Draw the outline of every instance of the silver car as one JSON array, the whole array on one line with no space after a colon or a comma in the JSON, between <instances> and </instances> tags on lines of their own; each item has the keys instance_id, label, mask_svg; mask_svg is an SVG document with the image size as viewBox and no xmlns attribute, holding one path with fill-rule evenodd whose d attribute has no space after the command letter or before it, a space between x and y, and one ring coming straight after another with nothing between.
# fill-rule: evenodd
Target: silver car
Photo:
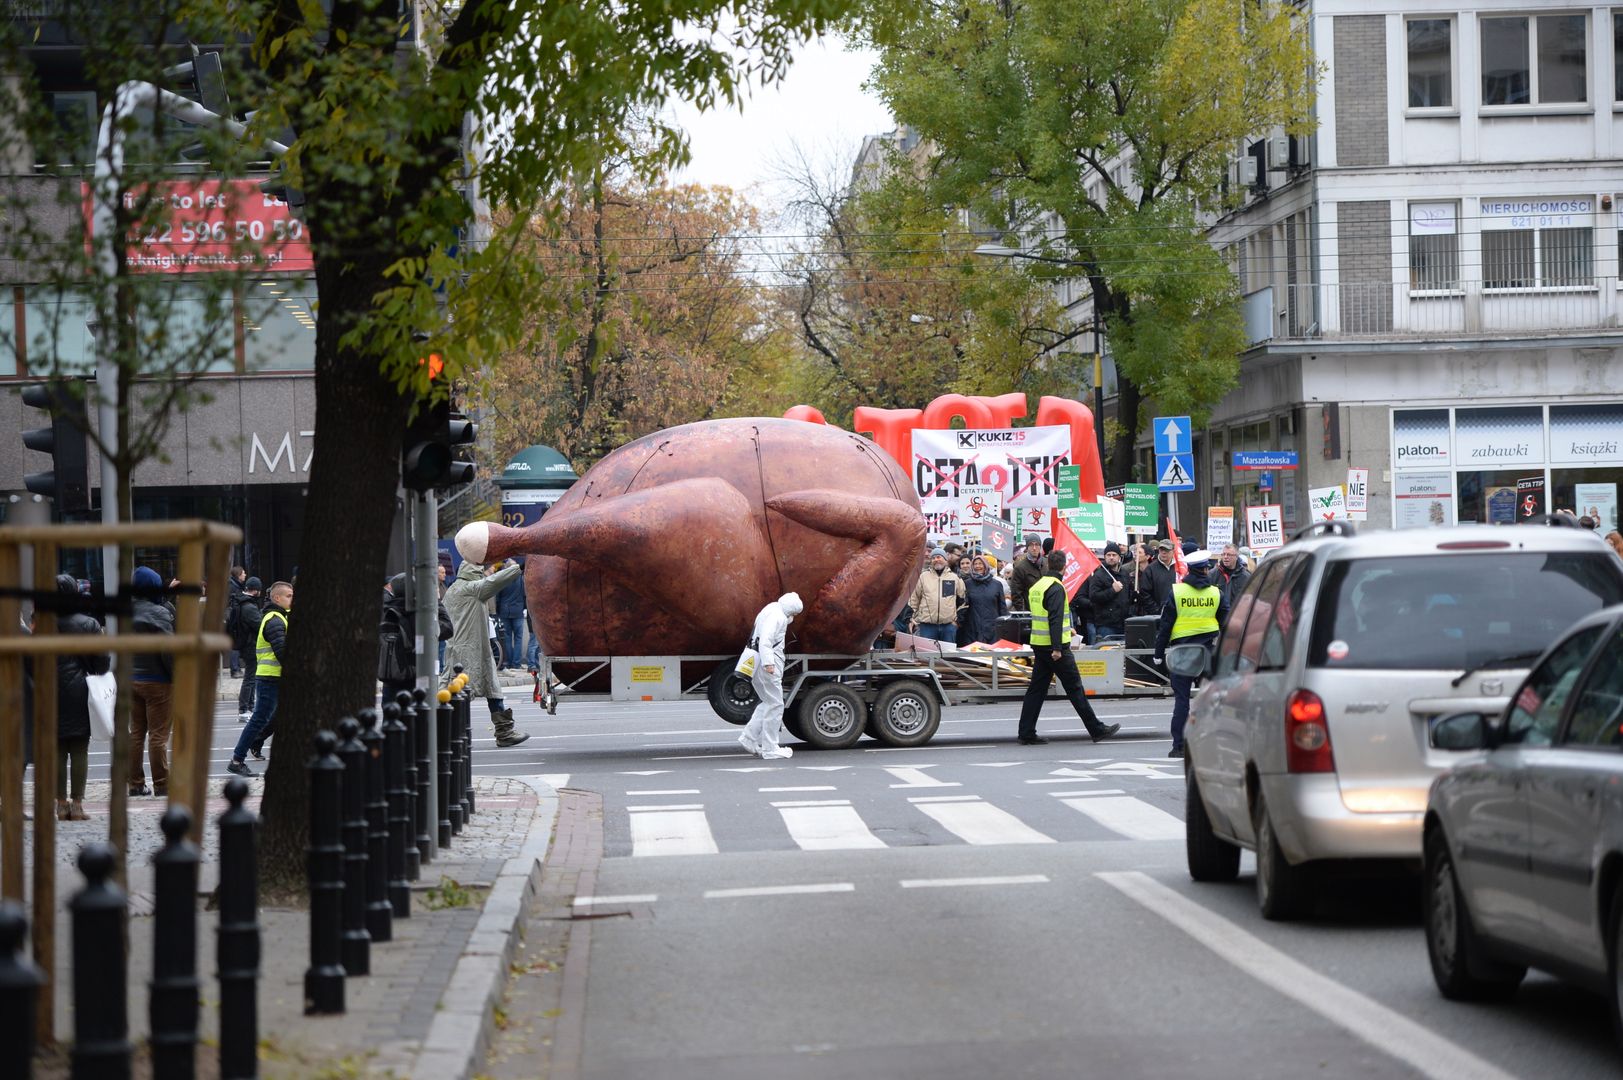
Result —
<instances>
[{"instance_id":1,"label":"silver car","mask_svg":"<svg viewBox=\"0 0 1623 1080\"><path fill-rule=\"evenodd\" d=\"M1533 660L1575 621L1623 599L1623 565L1592 532L1570 528L1468 526L1359 534L1343 523L1328 523L1297 538L1265 560L1233 607L1208 667L1212 678L1192 706L1186 740L1188 867L1196 881L1233 880L1242 847L1257 852L1257 893L1262 915L1273 920L1301 916L1313 906L1321 873L1338 860L1418 865L1427 794L1434 777L1460 760L1460 752L1433 744L1431 726L1440 717L1465 711L1498 712ZM1168 667L1201 663L1195 647L1168 650Z\"/></svg>"},{"instance_id":2,"label":"silver car","mask_svg":"<svg viewBox=\"0 0 1623 1080\"><path fill-rule=\"evenodd\" d=\"M1441 720L1435 727L1435 742L1450 748L1487 750L1486 754L1439 778L1432 787L1425 825L1425 921L1432 971L1442 994L1453 999L1496 999L1512 994L1531 965L1609 995L1616 1029L1623 1035L1619 982L1623 975L1623 751L1623 608L1613 608L1580 622L1541 659L1501 715L1467 711Z\"/></svg>"}]
</instances>

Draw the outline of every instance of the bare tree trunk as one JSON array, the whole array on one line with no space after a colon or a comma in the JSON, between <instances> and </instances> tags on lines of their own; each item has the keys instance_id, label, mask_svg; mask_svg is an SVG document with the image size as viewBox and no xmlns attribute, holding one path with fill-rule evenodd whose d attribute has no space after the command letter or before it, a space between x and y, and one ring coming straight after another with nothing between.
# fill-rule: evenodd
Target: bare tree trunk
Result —
<instances>
[{"instance_id":1,"label":"bare tree trunk","mask_svg":"<svg viewBox=\"0 0 1623 1080\"><path fill-rule=\"evenodd\" d=\"M377 611L395 505L396 473L406 411L392 383L380 374L378 360L338 348L343 329L334 318L322 318L317 330L315 443L299 562L300 572L289 622L285 671L302 673L297 681L284 678L275 715L275 736L261 811L261 884L266 898L294 902L304 893L309 793L306 766L318 728L335 728L340 718L376 702L376 619L358 618L356 612ZM366 308L373 294L386 286L380 266L341 266L336 258L318 264L318 290L330 312Z\"/></svg>"},{"instance_id":2,"label":"bare tree trunk","mask_svg":"<svg viewBox=\"0 0 1623 1080\"><path fill-rule=\"evenodd\" d=\"M1136 383L1120 373L1118 368L1117 383L1118 430L1109 451L1109 459L1106 481L1107 485L1114 486L1131 482L1135 444L1140 421L1141 393Z\"/></svg>"}]
</instances>

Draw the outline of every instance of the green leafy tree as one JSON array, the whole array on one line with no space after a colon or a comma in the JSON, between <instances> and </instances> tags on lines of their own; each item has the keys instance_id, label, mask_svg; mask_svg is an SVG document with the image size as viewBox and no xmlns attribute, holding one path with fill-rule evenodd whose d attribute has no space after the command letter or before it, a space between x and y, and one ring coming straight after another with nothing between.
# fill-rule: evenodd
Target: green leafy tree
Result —
<instances>
[{"instance_id":1,"label":"green leafy tree","mask_svg":"<svg viewBox=\"0 0 1623 1080\"><path fill-rule=\"evenodd\" d=\"M1038 252L1064 265L1046 264L1045 273L1086 277L1109 336L1118 374L1120 424L1110 451L1107 478L1126 481L1146 399L1170 411L1204 414L1236 380L1244 338L1234 281L1202 236L1197 206L1214 202L1229 159L1242 138L1280 126L1292 134L1308 131L1317 72L1305 31L1290 6L1204 0L965 0L897 5L871 0L860 19L862 37L882 52L873 83L897 116L935 144L927 188L938 205L964 207L1011 236L1035 240ZM1050 214L1061 223L1057 235L1038 223Z\"/></svg>"}]
</instances>

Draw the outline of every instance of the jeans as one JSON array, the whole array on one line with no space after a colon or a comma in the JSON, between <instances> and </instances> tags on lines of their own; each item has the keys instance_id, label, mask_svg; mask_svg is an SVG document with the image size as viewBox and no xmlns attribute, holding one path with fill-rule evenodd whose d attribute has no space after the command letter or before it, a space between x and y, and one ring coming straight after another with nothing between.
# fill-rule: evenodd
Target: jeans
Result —
<instances>
[{"instance_id":1,"label":"jeans","mask_svg":"<svg viewBox=\"0 0 1623 1080\"><path fill-rule=\"evenodd\" d=\"M526 655L526 667L533 672L539 670L540 650L539 641L532 630L528 639L528 645Z\"/></svg>"},{"instance_id":2,"label":"jeans","mask_svg":"<svg viewBox=\"0 0 1623 1080\"><path fill-rule=\"evenodd\" d=\"M256 677L256 701L253 715L243 730L232 755L232 761L239 763L243 762L250 746L260 746L272 733L272 725L279 695L280 677Z\"/></svg>"},{"instance_id":3,"label":"jeans","mask_svg":"<svg viewBox=\"0 0 1623 1080\"><path fill-rule=\"evenodd\" d=\"M510 617L499 617L499 628L498 637L501 643L504 659L504 666L518 667L523 653L524 637L524 616L512 616Z\"/></svg>"},{"instance_id":4,"label":"jeans","mask_svg":"<svg viewBox=\"0 0 1623 1080\"><path fill-rule=\"evenodd\" d=\"M1192 689L1196 678L1169 673L1169 681L1174 693L1174 702L1171 720L1171 734L1174 751L1183 748L1183 735L1189 712Z\"/></svg>"},{"instance_id":5,"label":"jeans","mask_svg":"<svg viewBox=\"0 0 1623 1080\"><path fill-rule=\"evenodd\" d=\"M936 641L951 643L956 641L956 625L952 623L934 624L920 623L917 628L915 636Z\"/></svg>"},{"instance_id":6,"label":"jeans","mask_svg":"<svg viewBox=\"0 0 1623 1080\"><path fill-rule=\"evenodd\" d=\"M234 647L229 654L229 665L230 671L233 677L237 677L242 671L242 660L240 651Z\"/></svg>"}]
</instances>

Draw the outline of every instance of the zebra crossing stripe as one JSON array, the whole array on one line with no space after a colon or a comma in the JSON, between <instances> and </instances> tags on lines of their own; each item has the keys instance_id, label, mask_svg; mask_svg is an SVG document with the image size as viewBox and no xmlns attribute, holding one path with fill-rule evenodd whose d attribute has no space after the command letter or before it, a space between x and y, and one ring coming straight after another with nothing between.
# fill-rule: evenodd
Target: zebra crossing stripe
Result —
<instances>
[{"instance_id":1,"label":"zebra crossing stripe","mask_svg":"<svg viewBox=\"0 0 1623 1080\"><path fill-rule=\"evenodd\" d=\"M702 806L679 809L647 809L629 815L633 856L650 856L715 854L719 852Z\"/></svg>"},{"instance_id":2,"label":"zebra crossing stripe","mask_svg":"<svg viewBox=\"0 0 1623 1080\"><path fill-rule=\"evenodd\" d=\"M975 845L1054 843L1052 838L1030 827L1013 815L994 805L977 799L973 801L913 801L917 808L966 843Z\"/></svg>"},{"instance_id":3,"label":"zebra crossing stripe","mask_svg":"<svg viewBox=\"0 0 1623 1080\"><path fill-rule=\"evenodd\" d=\"M1133 840L1182 840L1185 836L1184 823L1180 819L1136 798L1091 795L1061 800L1108 829Z\"/></svg>"},{"instance_id":4,"label":"zebra crossing stripe","mask_svg":"<svg viewBox=\"0 0 1623 1080\"><path fill-rule=\"evenodd\" d=\"M868 829L861 817L849 803L824 804L776 804L792 839L802 850L834 850L883 848L888 846Z\"/></svg>"}]
</instances>

